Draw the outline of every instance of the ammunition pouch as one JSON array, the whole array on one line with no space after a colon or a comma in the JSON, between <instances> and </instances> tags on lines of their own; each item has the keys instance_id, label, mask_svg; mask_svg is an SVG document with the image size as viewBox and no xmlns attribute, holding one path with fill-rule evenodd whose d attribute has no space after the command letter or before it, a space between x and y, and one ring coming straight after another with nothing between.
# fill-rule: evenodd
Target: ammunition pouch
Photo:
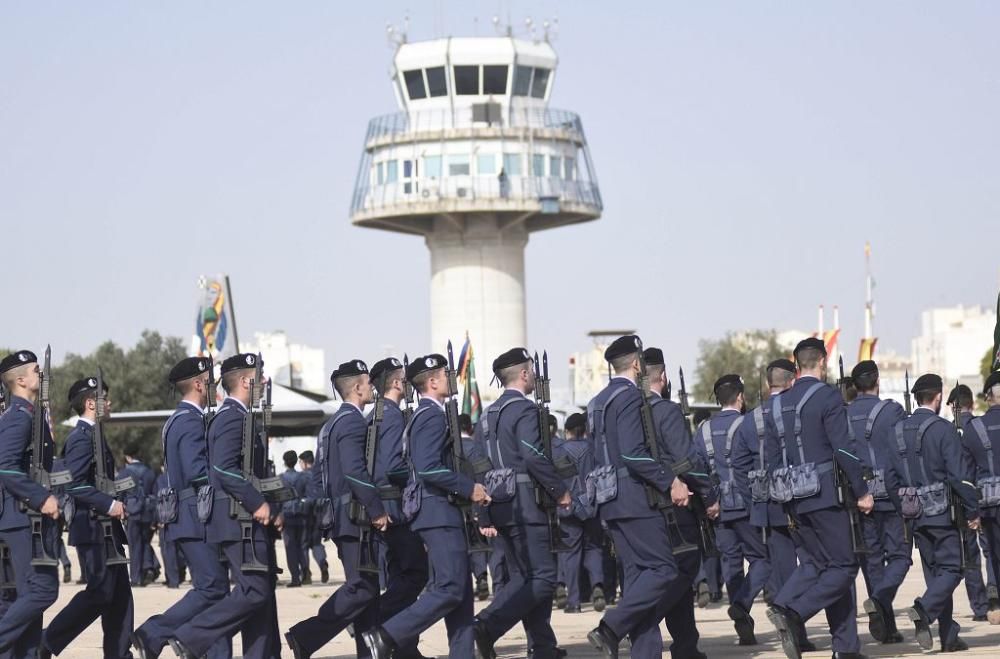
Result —
<instances>
[{"instance_id":1,"label":"ammunition pouch","mask_svg":"<svg viewBox=\"0 0 1000 659\"><path fill-rule=\"evenodd\" d=\"M600 505L616 499L618 492L618 474L616 468L611 465L604 465L593 470L586 476L586 499L592 505Z\"/></svg>"},{"instance_id":2,"label":"ammunition pouch","mask_svg":"<svg viewBox=\"0 0 1000 659\"><path fill-rule=\"evenodd\" d=\"M793 497L792 477L790 468L786 467L781 467L774 470L771 475L770 492L770 496L771 500L777 503L786 503L791 501Z\"/></svg>"},{"instance_id":3,"label":"ammunition pouch","mask_svg":"<svg viewBox=\"0 0 1000 659\"><path fill-rule=\"evenodd\" d=\"M880 469L875 469L872 473L870 478L867 479L870 492L875 500L884 500L889 498L886 487L884 477L884 470Z\"/></svg>"},{"instance_id":4,"label":"ammunition pouch","mask_svg":"<svg viewBox=\"0 0 1000 659\"><path fill-rule=\"evenodd\" d=\"M797 499L810 497L819 493L821 488L820 479L820 474L826 471L831 471L833 467L833 462L827 462L817 465L811 461L789 467L791 482L792 496Z\"/></svg>"},{"instance_id":5,"label":"ammunition pouch","mask_svg":"<svg viewBox=\"0 0 1000 659\"><path fill-rule=\"evenodd\" d=\"M516 494L516 474L512 468L500 468L498 469L491 469L484 474L483 483L489 495L494 503L506 503L512 501Z\"/></svg>"},{"instance_id":6,"label":"ammunition pouch","mask_svg":"<svg viewBox=\"0 0 1000 659\"><path fill-rule=\"evenodd\" d=\"M558 476L563 480L568 480L578 475L578 471L573 461L567 456L561 456L552 461Z\"/></svg>"},{"instance_id":7,"label":"ammunition pouch","mask_svg":"<svg viewBox=\"0 0 1000 659\"><path fill-rule=\"evenodd\" d=\"M156 518L156 522L161 525L173 523L177 521L179 500L177 491L173 488L168 487L157 490L155 508Z\"/></svg>"},{"instance_id":8,"label":"ammunition pouch","mask_svg":"<svg viewBox=\"0 0 1000 659\"><path fill-rule=\"evenodd\" d=\"M765 503L769 501L771 497L771 481L770 476L766 470L753 470L748 472L748 477L750 488L752 501L756 503Z\"/></svg>"},{"instance_id":9,"label":"ammunition pouch","mask_svg":"<svg viewBox=\"0 0 1000 659\"><path fill-rule=\"evenodd\" d=\"M76 512L76 506L75 499L70 495L64 493L58 496L59 507L64 521L66 525L70 524L75 516ZM3 506L3 497L0 495L0 514L2 514Z\"/></svg>"},{"instance_id":10,"label":"ammunition pouch","mask_svg":"<svg viewBox=\"0 0 1000 659\"><path fill-rule=\"evenodd\" d=\"M943 514L948 510L949 502L949 492L944 483L939 482L933 484L922 486L917 488L917 493L920 499L924 517L931 517Z\"/></svg>"},{"instance_id":11,"label":"ammunition pouch","mask_svg":"<svg viewBox=\"0 0 1000 659\"><path fill-rule=\"evenodd\" d=\"M315 499L313 506L313 513L315 517L317 527L321 530L326 531L333 527L335 516L335 511L331 500L326 497Z\"/></svg>"},{"instance_id":12,"label":"ammunition pouch","mask_svg":"<svg viewBox=\"0 0 1000 659\"><path fill-rule=\"evenodd\" d=\"M360 502L352 498L347 505L347 510L348 518L353 525L360 526L366 526L370 524L370 518L364 505Z\"/></svg>"},{"instance_id":13,"label":"ammunition pouch","mask_svg":"<svg viewBox=\"0 0 1000 659\"><path fill-rule=\"evenodd\" d=\"M422 501L422 484L418 481L414 480L405 487L402 492L402 514L405 521L410 522L416 517L420 510Z\"/></svg>"},{"instance_id":14,"label":"ammunition pouch","mask_svg":"<svg viewBox=\"0 0 1000 659\"><path fill-rule=\"evenodd\" d=\"M900 510L901 516L905 519L915 519L920 517L922 513L922 507L921 500L918 494L918 489L914 487L901 487L898 491L898 495L901 503Z\"/></svg>"},{"instance_id":15,"label":"ammunition pouch","mask_svg":"<svg viewBox=\"0 0 1000 659\"><path fill-rule=\"evenodd\" d=\"M994 507L1000 505L1000 477L995 476L991 476L980 479L977 483L977 487L979 491L979 502L981 507Z\"/></svg>"},{"instance_id":16,"label":"ammunition pouch","mask_svg":"<svg viewBox=\"0 0 1000 659\"><path fill-rule=\"evenodd\" d=\"M720 506L723 511L741 511L745 510L745 502L735 486L735 482L730 480L720 482Z\"/></svg>"},{"instance_id":17,"label":"ammunition pouch","mask_svg":"<svg viewBox=\"0 0 1000 659\"><path fill-rule=\"evenodd\" d=\"M213 485L204 485L197 490L196 499L196 509L198 518L201 523L206 524L210 520L214 506L214 502L216 498Z\"/></svg>"}]
</instances>

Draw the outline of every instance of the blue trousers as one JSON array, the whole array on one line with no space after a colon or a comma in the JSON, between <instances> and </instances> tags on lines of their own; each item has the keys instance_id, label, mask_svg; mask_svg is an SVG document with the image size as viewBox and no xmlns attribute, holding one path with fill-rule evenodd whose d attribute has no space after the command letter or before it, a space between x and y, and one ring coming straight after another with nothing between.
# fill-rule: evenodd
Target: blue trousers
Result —
<instances>
[{"instance_id":1,"label":"blue trousers","mask_svg":"<svg viewBox=\"0 0 1000 659\"><path fill-rule=\"evenodd\" d=\"M104 546L100 544L85 544L77 546L86 569L87 585L85 589L77 593L70 601L52 620L45 631L43 642L56 655L60 654L64 649L96 620L100 618L104 634L103 645L103 659L131 659L130 640L134 619L134 608L127 567L123 564L109 566L105 564Z\"/></svg>"},{"instance_id":2,"label":"blue trousers","mask_svg":"<svg viewBox=\"0 0 1000 659\"><path fill-rule=\"evenodd\" d=\"M473 593L464 528L455 527L438 527L417 531L426 549L431 569L431 576L427 587L414 603L385 622L382 627L400 648L411 647L417 643L420 634L444 617L449 643L449 659L468 659L474 655L473 626Z\"/></svg>"},{"instance_id":3,"label":"blue trousers","mask_svg":"<svg viewBox=\"0 0 1000 659\"><path fill-rule=\"evenodd\" d=\"M222 544L229 571L236 583L225 596L211 604L196 617L177 629L173 635L197 656L204 655L222 639L230 637L237 632L241 632L243 655L246 659L270 659L280 656L280 642L275 601L275 545L268 539L266 530L255 523L253 527L254 550L259 560L270 566L271 570L266 572L249 572L242 569L243 551L241 542L227 542Z\"/></svg>"},{"instance_id":4,"label":"blue trousers","mask_svg":"<svg viewBox=\"0 0 1000 659\"><path fill-rule=\"evenodd\" d=\"M379 593L378 575L358 570L360 546L357 538L344 536L334 539L344 569L345 581L321 606L316 615L294 625L289 632L298 642L302 650L308 655L313 654L329 642L350 624L354 624L356 645L358 656L368 656L368 650L361 637L361 633L370 629L375 623L378 610L377 600Z\"/></svg>"},{"instance_id":5,"label":"blue trousers","mask_svg":"<svg viewBox=\"0 0 1000 659\"><path fill-rule=\"evenodd\" d=\"M572 550L559 553L558 558L560 576L559 581L567 586L567 607L578 607L581 602L581 570L586 569L591 587L603 585L604 579L602 553L602 531L598 520L581 521L567 518L562 520L563 539Z\"/></svg>"},{"instance_id":6,"label":"blue trousers","mask_svg":"<svg viewBox=\"0 0 1000 659\"><path fill-rule=\"evenodd\" d=\"M386 567L386 577L387 587L379 599L378 622L383 623L413 604L428 582L428 565L427 554L419 535L404 524L390 526L386 532L379 535L380 545ZM400 647L396 654L402 658L417 655L417 645L414 641L410 647ZM476 555L485 557L483 553L477 551Z\"/></svg>"},{"instance_id":7,"label":"blue trousers","mask_svg":"<svg viewBox=\"0 0 1000 659\"><path fill-rule=\"evenodd\" d=\"M42 615L56 601L58 594L58 571L56 567L31 566L32 550L30 527L23 528L0 531L0 540L6 543L9 549L16 583L16 591L7 593L8 605L0 621L0 653L7 653L14 659L25 657L34 657L42 636ZM56 545L57 529L50 519L43 518L43 530L47 553L51 556L56 556Z\"/></svg>"},{"instance_id":8,"label":"blue trousers","mask_svg":"<svg viewBox=\"0 0 1000 659\"><path fill-rule=\"evenodd\" d=\"M154 558L150 541L151 533L150 524L130 520L125 524L128 546L129 544L129 568L131 584L136 585L141 584L143 572L148 569L154 569Z\"/></svg>"},{"instance_id":9,"label":"blue trousers","mask_svg":"<svg viewBox=\"0 0 1000 659\"><path fill-rule=\"evenodd\" d=\"M961 562L961 542L959 532L951 527L934 527L925 526L914 529L913 536L920 553L926 586L924 594L917 599L932 622L936 620L939 626L939 635L942 645L952 643L958 634L959 627L953 619L953 594L962 579Z\"/></svg>"},{"instance_id":10,"label":"blue trousers","mask_svg":"<svg viewBox=\"0 0 1000 659\"><path fill-rule=\"evenodd\" d=\"M894 511L874 511L868 515L862 516L864 538L871 551L864 559L862 566L865 572L870 597L878 601L891 618L894 618L893 601L912 564L912 540L907 540L902 517Z\"/></svg>"},{"instance_id":11,"label":"blue trousers","mask_svg":"<svg viewBox=\"0 0 1000 659\"><path fill-rule=\"evenodd\" d=\"M308 553L303 548L304 543L303 538L305 527L301 525L286 524L282 531L282 538L285 550L286 561L292 583L301 583L303 572L308 571Z\"/></svg>"},{"instance_id":12,"label":"blue trousers","mask_svg":"<svg viewBox=\"0 0 1000 659\"><path fill-rule=\"evenodd\" d=\"M772 601L795 570L798 564L795 541L787 526L776 526L768 528L768 535L767 546L771 567L770 577L766 588Z\"/></svg>"},{"instance_id":13,"label":"blue trousers","mask_svg":"<svg viewBox=\"0 0 1000 659\"><path fill-rule=\"evenodd\" d=\"M494 596L498 595L509 581L509 572L502 544L502 543L494 538L489 541L492 550L489 553L488 563Z\"/></svg>"},{"instance_id":14,"label":"blue trousers","mask_svg":"<svg viewBox=\"0 0 1000 659\"><path fill-rule=\"evenodd\" d=\"M225 597L229 589L228 570L220 563L218 546L194 539L170 542L181 552L190 567L192 586L179 601L161 614L152 616L137 629L136 633L154 655L159 655L178 627L200 615ZM208 659L229 659L232 655L231 638L227 636L216 640L207 654Z\"/></svg>"},{"instance_id":15,"label":"blue trousers","mask_svg":"<svg viewBox=\"0 0 1000 659\"><path fill-rule=\"evenodd\" d=\"M987 574L990 586L996 587L996 578L995 576L1000 569L1000 520L995 517L983 515L981 518L982 522L982 532L980 536L980 541L983 548L983 554L987 567Z\"/></svg>"},{"instance_id":16,"label":"blue trousers","mask_svg":"<svg viewBox=\"0 0 1000 659\"><path fill-rule=\"evenodd\" d=\"M550 623L552 607L552 600L556 584L556 560L550 549L549 531L547 525L519 525L499 528L498 537L502 543L510 572L510 580L501 593L495 597L490 605L479 613L478 618L484 624L491 639L499 639L521 620L524 625L530 654L539 658L554 655L557 642Z\"/></svg>"},{"instance_id":17,"label":"blue trousers","mask_svg":"<svg viewBox=\"0 0 1000 659\"><path fill-rule=\"evenodd\" d=\"M988 608L988 602L987 587L983 580L982 567L982 561L980 549L980 534L968 529L965 534L965 541L967 564L963 575L970 607L975 615L980 616L986 615Z\"/></svg>"},{"instance_id":18,"label":"blue trousers","mask_svg":"<svg viewBox=\"0 0 1000 659\"><path fill-rule=\"evenodd\" d=\"M692 588L701 566L702 556L701 552L686 552L675 556L679 575L670 585L667 599L664 603L660 614L672 639L669 650L673 659L688 659L698 655L698 643L700 636L696 626ZM690 542L697 542L700 534L697 526L682 523L680 527L682 535ZM679 598L674 593L683 593Z\"/></svg>"},{"instance_id":19,"label":"blue trousers","mask_svg":"<svg viewBox=\"0 0 1000 659\"><path fill-rule=\"evenodd\" d=\"M182 560L179 554L179 547L176 541L165 539L162 527L159 531L159 543L162 560L163 568L167 585L171 587L178 586L181 580L180 569Z\"/></svg>"},{"instance_id":20,"label":"blue trousers","mask_svg":"<svg viewBox=\"0 0 1000 659\"><path fill-rule=\"evenodd\" d=\"M854 583L859 567L852 545L847 512L838 506L794 515L798 528L798 535L810 560L800 564L775 598L775 604L791 609L805 622L821 610L825 610L830 629L833 651L838 652L860 652L860 642L857 631Z\"/></svg>"},{"instance_id":21,"label":"blue trousers","mask_svg":"<svg viewBox=\"0 0 1000 659\"><path fill-rule=\"evenodd\" d=\"M637 659L662 656L663 644L659 626L662 611L671 607L668 594L671 585L678 577L678 568L670 549L670 544L665 520L661 516L644 518L608 520L608 528L624 570L624 583L623 594L616 607L607 610L602 621L619 639L629 635L632 645L632 656ZM690 591L674 595L690 597Z\"/></svg>"},{"instance_id":22,"label":"blue trousers","mask_svg":"<svg viewBox=\"0 0 1000 659\"><path fill-rule=\"evenodd\" d=\"M755 599L770 579L771 569L767 548L763 541L759 528L752 526L747 519L723 522L723 526L729 531L736 547L731 560L740 560L739 579L731 583L727 579L727 590L731 603L737 604L749 612ZM742 557L750 564L744 577L742 568ZM730 576L737 574L729 565Z\"/></svg>"}]
</instances>

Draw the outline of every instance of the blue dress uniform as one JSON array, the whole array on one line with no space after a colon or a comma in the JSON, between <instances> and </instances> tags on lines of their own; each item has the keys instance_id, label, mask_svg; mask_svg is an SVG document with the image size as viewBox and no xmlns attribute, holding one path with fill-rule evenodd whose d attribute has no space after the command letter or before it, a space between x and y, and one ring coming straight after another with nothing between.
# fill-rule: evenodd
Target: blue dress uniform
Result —
<instances>
[{"instance_id":1,"label":"blue dress uniform","mask_svg":"<svg viewBox=\"0 0 1000 659\"><path fill-rule=\"evenodd\" d=\"M132 477L136 486L124 495L126 506L131 514L125 524L129 553L130 583L134 586L144 585L144 574L148 571L154 571L154 556L151 542L153 514L155 510L147 498L155 494L156 477L151 468L137 460L125 465L117 474L118 479Z\"/></svg>"},{"instance_id":2,"label":"blue dress uniform","mask_svg":"<svg viewBox=\"0 0 1000 659\"><path fill-rule=\"evenodd\" d=\"M590 633L589 640L608 657L618 657L617 641L628 635L632 644L632 657L661 657L663 646L659 624L662 610L670 608L670 588L680 576L673 552L664 513L650 506L645 487L651 487L664 494L668 493L675 477L670 469L653 458L643 432L640 411L643 396L632 380L617 375L588 405L588 425L595 442L595 455L600 464L613 469L617 483L617 494L599 505L600 519L606 523L625 572L623 594L616 607L605 612L599 627ZM640 345L638 337L630 335L615 340L605 352L605 358L609 361L635 353ZM688 592L673 593L675 597L689 596Z\"/></svg>"},{"instance_id":3,"label":"blue dress uniform","mask_svg":"<svg viewBox=\"0 0 1000 659\"><path fill-rule=\"evenodd\" d=\"M517 389L507 389L484 413L488 423L485 435L488 455L495 468L508 468L514 471L515 493L510 501L492 503L486 513L487 520L479 523L496 527L507 560L511 568L510 581L489 606L478 614L476 626L477 643L481 653L492 654L492 645L519 621L523 621L531 656L541 659L557 657L557 641L550 623L553 596L557 577L557 563L552 551L546 511L536 503L535 487L543 488L545 495L557 501L566 494L567 488L541 446L537 406ZM527 350L518 348L499 356L492 366L494 372L529 361Z\"/></svg>"},{"instance_id":4,"label":"blue dress uniform","mask_svg":"<svg viewBox=\"0 0 1000 659\"><path fill-rule=\"evenodd\" d=\"M801 540L814 564L799 567L774 600L772 620L778 628L784 650L789 657L799 657L798 638L799 626L825 608L831 634L834 653L858 654L860 647L856 623L856 604L853 586L859 566L852 544L848 512L838 503L835 485L834 461L844 470L851 490L859 498L868 493L860 462L850 449L844 400L837 389L811 376L803 376L773 404L768 423L778 440L783 463L801 469L800 465L812 463L815 469L814 493L791 500L791 514L798 527ZM806 348L827 354L821 340L806 339L796 347L795 354Z\"/></svg>"},{"instance_id":5,"label":"blue dress uniform","mask_svg":"<svg viewBox=\"0 0 1000 659\"><path fill-rule=\"evenodd\" d=\"M474 653L473 626L473 596L463 514L450 500L456 497L471 499L475 482L454 468L449 437L449 431L443 405L432 398L421 397L403 441L403 450L411 465L411 481L418 488L419 508L409 526L418 534L426 547L431 570L431 577L426 589L415 602L382 624L379 631L398 648L412 647L423 632L443 617L447 629L450 659L469 659ZM446 367L448 361L440 355L432 354L412 362L406 375L411 381L419 373Z\"/></svg>"},{"instance_id":6,"label":"blue dress uniform","mask_svg":"<svg viewBox=\"0 0 1000 659\"><path fill-rule=\"evenodd\" d=\"M104 516L111 509L114 499L95 487L94 427L92 422L81 418L67 439L63 451L65 463L73 479L66 492L76 501L76 513L69 527L69 543L79 549L87 577L87 587L76 594L50 623L44 633L43 643L52 653L58 655L96 619L100 617L104 634L103 655L106 659L126 659L130 657L129 646L133 626L134 608L127 566L123 564L107 565L101 524L90 511ZM113 533L120 552L126 539L124 530L119 520L112 520ZM110 449L105 445L105 474L115 474L114 462ZM89 389L96 392L96 380L91 379L95 384Z\"/></svg>"},{"instance_id":7,"label":"blue dress uniform","mask_svg":"<svg viewBox=\"0 0 1000 659\"><path fill-rule=\"evenodd\" d=\"M654 391L650 403L662 463L669 467L685 461L690 461L690 468L680 476L706 508L718 502L718 489L710 477L708 465L694 446L688 425L679 404L663 398ZM660 614L672 639L669 652L674 659L687 659L706 656L697 649L699 634L695 623L694 604L691 592L700 567L702 555L698 550L677 554L678 578L670 585L668 598L662 603ZM690 508L674 508L679 531L685 542L697 544L700 538L699 521ZM662 350L651 348L645 351L646 363L652 365L663 364Z\"/></svg>"},{"instance_id":8,"label":"blue dress uniform","mask_svg":"<svg viewBox=\"0 0 1000 659\"><path fill-rule=\"evenodd\" d=\"M304 572L309 572L308 556L310 552L320 568L322 582L327 583L329 575L326 549L323 545L323 532L319 528L314 509L316 500L323 497L322 490L322 479L318 470L310 466L303 469L302 473L306 484L306 500L307 516L306 527L303 534L303 560Z\"/></svg>"},{"instance_id":9,"label":"blue dress uniform","mask_svg":"<svg viewBox=\"0 0 1000 659\"><path fill-rule=\"evenodd\" d=\"M875 639L884 643L895 643L903 640L896 628L893 600L912 563L912 541L904 531L903 520L887 491L882 491L876 478L873 493L875 500L873 511L863 518L865 542L871 552L864 557L861 568L865 574L869 590L869 599L863 605L869 617L869 629ZM865 466L875 475L882 473L889 462L889 454L894 443L892 428L907 415L902 406L891 400L881 400L874 394L860 393L847 407L849 436L856 445L855 452ZM851 374L856 379L866 373L877 372L874 362L865 361L858 364Z\"/></svg>"},{"instance_id":10,"label":"blue dress uniform","mask_svg":"<svg viewBox=\"0 0 1000 659\"><path fill-rule=\"evenodd\" d=\"M981 506L983 528L980 533L968 533L965 538L967 563L964 575L965 586L970 606L973 612L973 619L979 621L986 620L990 611L1000 610L1000 602L996 605L991 604L990 599L997 599L994 570L990 556L988 535L985 530L986 522L986 508ZM970 411L960 411L957 425L964 443L977 463L976 454L971 451L971 447L975 445L982 447L976 436L970 437L972 444L965 440L964 431L974 416ZM984 584L982 571L984 562L986 566L987 580ZM982 477L977 468L977 478Z\"/></svg>"},{"instance_id":11,"label":"blue dress uniform","mask_svg":"<svg viewBox=\"0 0 1000 659\"><path fill-rule=\"evenodd\" d=\"M0 538L9 548L16 581L16 598L4 612L0 622L0 652L15 659L34 657L42 635L42 616L45 610L54 603L58 595L58 576L56 566L31 566L33 554L29 518L21 509L22 503L38 511L51 493L28 476L29 461L34 404L25 399L15 396L10 399L8 408L0 419L0 484L2 488L2 507L0 511ZM55 522L43 515L43 532L49 556L55 556L57 529ZM51 470L52 464L52 440L46 424L44 465ZM25 350L14 355L23 355L34 363L34 355ZM14 368L4 362L2 372ZM15 364L29 363L19 361Z\"/></svg>"},{"instance_id":12,"label":"blue dress uniform","mask_svg":"<svg viewBox=\"0 0 1000 659\"><path fill-rule=\"evenodd\" d=\"M889 452L892 464L886 472L886 486L891 489L939 485L943 487L939 498L946 501L937 511L924 500L921 515L912 520L910 526L922 559L927 589L906 612L915 624L918 642L925 650L934 646L929 626L936 620L939 625L939 637L943 650L963 649L964 643L958 637L960 627L952 618L954 592L962 578L961 564L963 551L959 530L953 527L946 499L957 496L969 520L978 518L978 495L972 482L974 467L953 426L928 407L918 407L910 417L897 423L892 433L897 450ZM937 390L941 391L941 379L933 375L923 375L914 385L913 392L926 391L937 383Z\"/></svg>"},{"instance_id":13,"label":"blue dress uniform","mask_svg":"<svg viewBox=\"0 0 1000 659\"><path fill-rule=\"evenodd\" d=\"M324 426L320 434L320 469L325 470L325 482L327 494L335 508L333 527L331 533L344 569L345 583L334 592L320 608L316 615L294 625L285 637L297 646L302 656L308 657L325 645L353 622L358 656L369 656L361 635L374 625L377 617L379 588L378 575L358 570L361 547L359 543L360 529L350 518L349 511L352 496L364 506L371 521L386 514L377 488L366 472L365 451L367 422L361 410L351 403L345 402L334 416ZM343 363L330 378L368 374L367 366L359 360Z\"/></svg>"},{"instance_id":14,"label":"blue dress uniform","mask_svg":"<svg viewBox=\"0 0 1000 659\"><path fill-rule=\"evenodd\" d=\"M230 515L230 499L234 499L248 512L255 512L266 502L263 496L242 471L242 436L247 407L236 398L228 397L222 403L207 430L208 446L209 483L214 491L212 510L205 527L208 545L220 544L235 584L223 598L214 602L195 617L176 629L171 640L177 640L189 654L200 658L220 640L241 631L243 656L249 659L271 659L281 655L275 605L276 561L274 542L268 528L253 520L251 528L251 540L253 551L259 561L268 566L269 571L244 571L240 521ZM268 476L265 439L254 429L255 462L252 475L261 478ZM223 361L222 374L241 368L255 368L257 355L238 354Z\"/></svg>"},{"instance_id":15,"label":"blue dress uniform","mask_svg":"<svg viewBox=\"0 0 1000 659\"><path fill-rule=\"evenodd\" d=\"M487 575L490 552L472 552L469 557L471 574L475 580L476 595L479 600L487 599L489 592L489 588ZM463 454L467 457L485 455L485 450L480 450L479 442L473 437L462 435Z\"/></svg>"},{"instance_id":16,"label":"blue dress uniform","mask_svg":"<svg viewBox=\"0 0 1000 659\"><path fill-rule=\"evenodd\" d=\"M208 541L205 524L198 517L197 492L209 482L209 465L204 412L196 404L182 400L164 426L162 432L166 482L177 491L178 500L176 521L164 525L163 536L167 543L175 547L190 569L192 586L175 604L161 614L152 616L136 630L133 639L135 646L143 645L152 656L159 655L176 629L200 616L225 598L229 588L229 572L221 562L219 544ZM228 659L231 655L231 640L229 634L216 638L207 653L208 659ZM171 381L190 372L193 360L200 360L207 369L204 358L188 358L171 371ZM193 367L196 373L200 371L196 363Z\"/></svg>"},{"instance_id":17,"label":"blue dress uniform","mask_svg":"<svg viewBox=\"0 0 1000 659\"><path fill-rule=\"evenodd\" d=\"M302 577L308 570L308 555L304 549L304 542L303 537L306 531L307 516L306 512L306 493L309 475L296 471L294 467L286 469L280 476L284 485L295 493L295 498L282 504L284 523L282 534L282 538L285 549L286 563L289 569L292 584L298 585L302 583Z\"/></svg>"}]
</instances>

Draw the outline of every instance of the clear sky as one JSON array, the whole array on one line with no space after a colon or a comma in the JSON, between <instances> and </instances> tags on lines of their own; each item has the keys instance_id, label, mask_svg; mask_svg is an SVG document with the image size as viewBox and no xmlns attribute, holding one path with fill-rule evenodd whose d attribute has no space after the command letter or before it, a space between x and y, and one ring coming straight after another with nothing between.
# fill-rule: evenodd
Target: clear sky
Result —
<instances>
[{"instance_id":1,"label":"clear sky","mask_svg":"<svg viewBox=\"0 0 1000 659\"><path fill-rule=\"evenodd\" d=\"M368 118L396 110L387 74L391 57L384 26L411 12L410 39L493 33L488 19L499 10L516 24L558 15L560 63L550 105L581 113L606 206L600 221L531 236L527 254L528 330L532 348L547 347L557 364L588 344L588 329L638 327L648 344L663 345L671 361L694 365L697 340L741 328L814 328L817 304L840 305L850 361L862 329L865 239L873 242L880 344L907 353L923 308L959 303L993 305L998 285L1000 194L1000 4L989 2L387 2L0 2L0 222L7 293L0 344L86 353L107 338L130 346L144 328L190 337L199 273L228 272L232 277L240 331L285 329L294 340L326 348L328 367L356 355L374 360L388 344L412 354L429 350L428 255L422 239L351 227L348 209Z\"/></svg>"}]
</instances>

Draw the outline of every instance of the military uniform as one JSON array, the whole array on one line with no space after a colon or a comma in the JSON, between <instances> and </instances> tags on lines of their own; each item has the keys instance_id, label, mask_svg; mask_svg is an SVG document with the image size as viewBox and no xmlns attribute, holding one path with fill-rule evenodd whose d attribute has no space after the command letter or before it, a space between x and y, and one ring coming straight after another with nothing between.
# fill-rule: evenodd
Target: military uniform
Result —
<instances>
[{"instance_id":1,"label":"military uniform","mask_svg":"<svg viewBox=\"0 0 1000 659\"><path fill-rule=\"evenodd\" d=\"M282 538L285 550L286 562L290 575L290 585L301 585L303 581L303 576L308 573L308 549L304 548L305 543L304 536L307 530L306 492L308 484L309 475L299 472L293 466L286 469L280 476L284 485L295 493L295 498L281 505L285 523L282 530Z\"/></svg>"},{"instance_id":2,"label":"military uniform","mask_svg":"<svg viewBox=\"0 0 1000 659\"><path fill-rule=\"evenodd\" d=\"M117 474L116 479L132 478L136 486L124 495L126 505L130 514L125 526L129 550L129 561L130 581L132 586L143 586L155 580L155 576L159 571L151 543L153 515L155 511L155 506L150 499L155 493L156 476L150 468L139 460L135 460L126 464Z\"/></svg>"},{"instance_id":3,"label":"military uniform","mask_svg":"<svg viewBox=\"0 0 1000 659\"><path fill-rule=\"evenodd\" d=\"M991 604L990 599L996 599L996 580L990 556L988 537L985 531L966 534L965 542L966 560L966 569L963 578L970 607L973 612L973 621L986 621L990 610L997 610L997 605ZM957 426L964 441L964 430L975 416L970 410L963 410L958 413ZM958 389L967 389L971 401L971 392L966 385L959 385L952 392L953 396ZM985 562L988 581L984 582L982 571ZM952 405L953 401L950 396L947 404ZM985 530L985 511L984 509L983 522ZM971 444L965 443L971 452Z\"/></svg>"},{"instance_id":4,"label":"military uniform","mask_svg":"<svg viewBox=\"0 0 1000 659\"><path fill-rule=\"evenodd\" d=\"M306 485L306 504L307 518L303 535L303 574L310 573L309 564L309 557L310 551L320 570L322 583L326 583L329 579L329 570L326 550L323 544L323 531L319 529L315 511L316 500L323 497L322 490L322 480L320 472L311 464L307 464L302 471ZM299 458L308 463L312 463L313 456L311 451L307 451L310 460L304 460L302 453Z\"/></svg>"}]
</instances>

